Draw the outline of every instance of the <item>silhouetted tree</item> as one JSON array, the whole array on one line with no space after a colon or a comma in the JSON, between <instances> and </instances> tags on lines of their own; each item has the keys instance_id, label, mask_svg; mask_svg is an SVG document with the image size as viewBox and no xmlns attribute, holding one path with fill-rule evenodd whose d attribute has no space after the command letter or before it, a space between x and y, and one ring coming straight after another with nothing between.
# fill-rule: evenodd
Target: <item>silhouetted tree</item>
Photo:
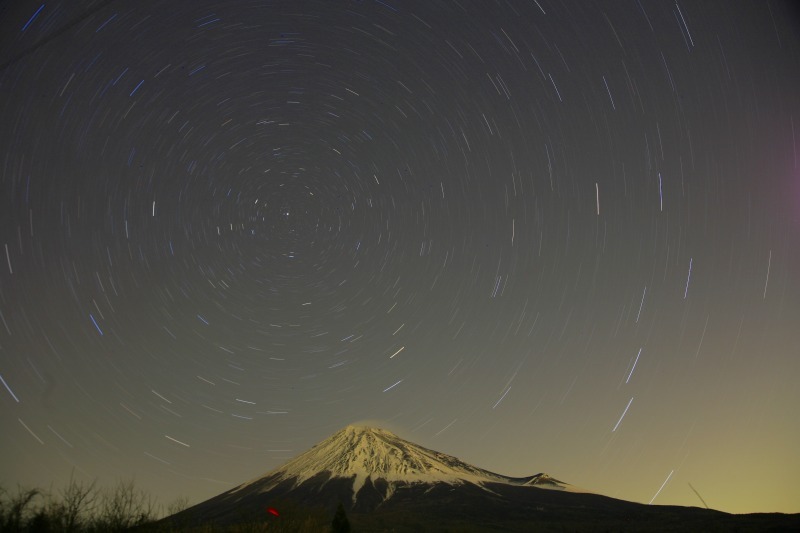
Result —
<instances>
[{"instance_id":1,"label":"silhouetted tree","mask_svg":"<svg viewBox=\"0 0 800 533\"><path fill-rule=\"evenodd\" d=\"M342 503L339 503L335 514L332 523L332 533L348 533L351 531L349 522L346 516Z\"/></svg>"},{"instance_id":2,"label":"silhouetted tree","mask_svg":"<svg viewBox=\"0 0 800 533\"><path fill-rule=\"evenodd\" d=\"M52 523L51 518L47 511L40 507L28 521L27 528L28 533L49 533L57 530Z\"/></svg>"},{"instance_id":3,"label":"silhouetted tree","mask_svg":"<svg viewBox=\"0 0 800 533\"><path fill-rule=\"evenodd\" d=\"M98 498L98 493L95 480L89 484L77 481L72 474L68 483L60 492L61 500L53 505L51 510L52 518L58 518L52 529L70 533L82 530L92 518Z\"/></svg>"},{"instance_id":4,"label":"silhouetted tree","mask_svg":"<svg viewBox=\"0 0 800 533\"><path fill-rule=\"evenodd\" d=\"M2 501L0 501L0 531L7 531L11 532L24 531L26 528L26 524L30 517L29 514L35 513L34 506L34 500L42 494L38 489L24 489L18 486L17 495L9 498L4 490L2 492Z\"/></svg>"},{"instance_id":5,"label":"silhouetted tree","mask_svg":"<svg viewBox=\"0 0 800 533\"><path fill-rule=\"evenodd\" d=\"M122 531L137 526L143 525L154 520L157 514L155 501L145 492L136 488L132 480L128 482L119 482L116 487L103 493L101 500L97 525L102 531Z\"/></svg>"}]
</instances>

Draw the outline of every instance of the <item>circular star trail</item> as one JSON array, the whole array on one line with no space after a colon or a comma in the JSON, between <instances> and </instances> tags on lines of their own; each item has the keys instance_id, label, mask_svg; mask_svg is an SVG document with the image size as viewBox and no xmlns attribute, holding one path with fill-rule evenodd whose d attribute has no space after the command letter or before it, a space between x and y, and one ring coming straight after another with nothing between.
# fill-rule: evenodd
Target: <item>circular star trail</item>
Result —
<instances>
[{"instance_id":1,"label":"circular star trail","mask_svg":"<svg viewBox=\"0 0 800 533\"><path fill-rule=\"evenodd\" d=\"M604 2L203 1L113 2L17 3L3 7L0 19L0 378L0 477L8 484L58 486L72 475L106 484L130 478L164 502L184 494L195 503L269 470L353 421L373 420L406 438L508 476L545 472L589 490L636 501L699 506L697 494L721 511L798 511L795 484L800 426L796 420L800 302L797 247L800 228L800 46L797 11L789 2Z\"/></svg>"}]
</instances>

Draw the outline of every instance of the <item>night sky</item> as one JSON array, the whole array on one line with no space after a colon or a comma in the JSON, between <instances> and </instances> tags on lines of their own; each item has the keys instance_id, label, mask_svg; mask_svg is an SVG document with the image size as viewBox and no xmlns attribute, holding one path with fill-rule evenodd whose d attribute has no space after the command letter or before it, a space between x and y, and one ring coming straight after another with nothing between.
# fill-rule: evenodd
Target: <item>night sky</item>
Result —
<instances>
[{"instance_id":1,"label":"night sky","mask_svg":"<svg viewBox=\"0 0 800 533\"><path fill-rule=\"evenodd\" d=\"M195 503L273 469L351 422L370 421L415 442L507 476L544 473L592 491L644 503L704 505L730 512L800 512L800 88L800 24L795 6L786 1L371 1L32 1L4 2L0 12L0 475L3 486L61 487L71 475L106 486L128 478L166 504L183 494Z\"/></svg>"}]
</instances>

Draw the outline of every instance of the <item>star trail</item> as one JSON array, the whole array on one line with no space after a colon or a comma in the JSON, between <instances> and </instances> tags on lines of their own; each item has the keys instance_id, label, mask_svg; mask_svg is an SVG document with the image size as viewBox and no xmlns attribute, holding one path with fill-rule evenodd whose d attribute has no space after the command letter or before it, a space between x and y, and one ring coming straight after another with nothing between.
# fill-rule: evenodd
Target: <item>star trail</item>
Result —
<instances>
[{"instance_id":1,"label":"star trail","mask_svg":"<svg viewBox=\"0 0 800 533\"><path fill-rule=\"evenodd\" d=\"M164 503L184 495L197 503L280 465L350 423L368 420L410 440L503 475L526 476L541 472L594 492L645 503L709 506L728 512L799 512L800 368L800 166L795 123L800 115L800 18L790 1L446 1L250 0L21 2L0 6L0 318L0 478L4 488L60 486L72 476L106 485L130 479Z\"/></svg>"}]
</instances>

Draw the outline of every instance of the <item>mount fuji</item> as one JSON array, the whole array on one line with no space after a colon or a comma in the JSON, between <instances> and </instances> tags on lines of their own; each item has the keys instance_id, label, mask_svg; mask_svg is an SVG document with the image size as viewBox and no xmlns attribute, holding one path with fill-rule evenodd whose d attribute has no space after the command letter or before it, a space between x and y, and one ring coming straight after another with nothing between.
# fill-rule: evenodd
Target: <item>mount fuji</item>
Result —
<instances>
[{"instance_id":1,"label":"mount fuji","mask_svg":"<svg viewBox=\"0 0 800 533\"><path fill-rule=\"evenodd\" d=\"M509 477L468 464L455 457L414 444L384 429L350 425L280 467L166 519L174 524L227 526L239 523L263 520L267 509L271 512L280 507L321 510L331 516L338 504L344 507L357 531L418 531L452 529L471 531L490 529L509 531L543 531L566 527L577 530L635 529L645 531L660 531L671 528L713 531L732 527L745 531L785 525L800 526L800 515L734 515L696 507L651 506L607 497L585 491L543 473L521 477Z\"/></svg>"},{"instance_id":2,"label":"mount fuji","mask_svg":"<svg viewBox=\"0 0 800 533\"><path fill-rule=\"evenodd\" d=\"M405 440L384 429L350 425L273 472L244 484L230 491L231 496L243 496L255 490L261 493L275 489L285 483L291 483L291 491L304 486L322 474L329 476L323 485L335 479L352 481L351 503L353 507L359 506L359 497L364 490L366 495L376 490L380 497L379 505L392 497L398 489L407 488L416 484L433 485L441 483L457 486L470 483L491 492L488 485L500 483L518 486L533 486L550 489L583 492L571 486L542 473L520 478L507 477L465 463L455 457L425 448Z\"/></svg>"}]
</instances>

